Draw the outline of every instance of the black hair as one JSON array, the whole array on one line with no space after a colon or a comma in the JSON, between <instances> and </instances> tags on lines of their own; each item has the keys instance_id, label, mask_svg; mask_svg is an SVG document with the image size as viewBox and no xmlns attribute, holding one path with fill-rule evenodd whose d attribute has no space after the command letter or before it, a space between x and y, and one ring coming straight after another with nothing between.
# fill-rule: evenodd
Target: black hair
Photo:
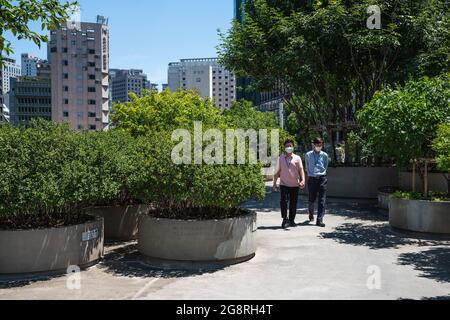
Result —
<instances>
[{"instance_id":1,"label":"black hair","mask_svg":"<svg viewBox=\"0 0 450 320\"><path fill-rule=\"evenodd\" d=\"M293 144L291 145L295 146L295 142L291 139L287 139L284 143L284 147L285 146L288 144Z\"/></svg>"},{"instance_id":2,"label":"black hair","mask_svg":"<svg viewBox=\"0 0 450 320\"><path fill-rule=\"evenodd\" d=\"M323 139L319 137L316 138L312 141L314 145L315 144L323 144Z\"/></svg>"}]
</instances>

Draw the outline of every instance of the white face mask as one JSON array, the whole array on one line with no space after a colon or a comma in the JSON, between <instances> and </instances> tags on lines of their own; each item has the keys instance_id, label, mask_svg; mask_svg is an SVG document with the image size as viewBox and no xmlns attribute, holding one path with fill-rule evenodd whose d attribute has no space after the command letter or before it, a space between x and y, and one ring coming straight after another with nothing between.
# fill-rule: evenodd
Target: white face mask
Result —
<instances>
[{"instance_id":1,"label":"white face mask","mask_svg":"<svg viewBox=\"0 0 450 320\"><path fill-rule=\"evenodd\" d=\"M285 150L287 154L292 154L294 150L294 148L292 147L287 147Z\"/></svg>"}]
</instances>

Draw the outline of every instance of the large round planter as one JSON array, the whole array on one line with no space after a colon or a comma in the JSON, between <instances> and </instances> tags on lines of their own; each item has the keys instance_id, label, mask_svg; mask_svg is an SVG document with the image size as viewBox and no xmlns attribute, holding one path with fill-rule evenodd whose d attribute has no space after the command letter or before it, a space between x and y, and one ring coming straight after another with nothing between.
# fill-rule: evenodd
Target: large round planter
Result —
<instances>
[{"instance_id":1,"label":"large round planter","mask_svg":"<svg viewBox=\"0 0 450 320\"><path fill-rule=\"evenodd\" d=\"M381 209L385 210L389 210L389 205L392 194L396 192L399 189L395 187L383 187L378 189L378 207Z\"/></svg>"},{"instance_id":2,"label":"large round planter","mask_svg":"<svg viewBox=\"0 0 450 320\"><path fill-rule=\"evenodd\" d=\"M236 261L241 262L249 260L255 256L256 248L256 213L250 213L240 217L221 220L190 221L180 220L159 219L148 216L141 217L139 225L138 250L145 256L157 259L176 261L201 262L213 262Z\"/></svg>"},{"instance_id":3,"label":"large round planter","mask_svg":"<svg viewBox=\"0 0 450 320\"><path fill-rule=\"evenodd\" d=\"M103 233L103 218L97 218L87 223L73 226L49 229L26 230L20 231L0 231L0 274L19 274L66 271L69 266L76 266L82 269L96 264L103 256L103 246L104 242Z\"/></svg>"},{"instance_id":4,"label":"large round planter","mask_svg":"<svg viewBox=\"0 0 450 320\"><path fill-rule=\"evenodd\" d=\"M105 240L110 241L128 241L137 239L138 227L139 219L141 215L148 213L150 207L147 205L136 205L132 206L101 207L86 208L86 213L104 218L104 228Z\"/></svg>"},{"instance_id":5,"label":"large round planter","mask_svg":"<svg viewBox=\"0 0 450 320\"><path fill-rule=\"evenodd\" d=\"M389 217L391 226L395 228L415 232L450 235L450 202L436 202L416 200L410 200L400 199L392 197L390 201Z\"/></svg>"}]
</instances>

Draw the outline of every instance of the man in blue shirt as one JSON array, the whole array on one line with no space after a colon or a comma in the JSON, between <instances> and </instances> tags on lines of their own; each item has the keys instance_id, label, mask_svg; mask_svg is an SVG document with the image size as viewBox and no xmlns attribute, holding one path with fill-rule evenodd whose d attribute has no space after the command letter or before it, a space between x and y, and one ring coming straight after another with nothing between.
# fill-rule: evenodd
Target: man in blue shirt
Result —
<instances>
[{"instance_id":1,"label":"man in blue shirt","mask_svg":"<svg viewBox=\"0 0 450 320\"><path fill-rule=\"evenodd\" d=\"M323 141L320 137L313 140L313 150L307 153L305 158L306 160L306 168L308 176L309 202L309 218L312 223L314 220L315 203L318 198L318 209L317 226L321 227L325 227L323 221L325 214L325 209L327 186L328 181L327 178L327 172L329 161L328 153L323 152Z\"/></svg>"}]
</instances>

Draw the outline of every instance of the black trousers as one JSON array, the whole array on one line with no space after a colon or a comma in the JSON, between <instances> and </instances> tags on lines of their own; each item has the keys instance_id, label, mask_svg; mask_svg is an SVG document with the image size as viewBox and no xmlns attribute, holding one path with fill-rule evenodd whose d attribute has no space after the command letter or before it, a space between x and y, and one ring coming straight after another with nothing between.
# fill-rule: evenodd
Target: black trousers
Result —
<instances>
[{"instance_id":1,"label":"black trousers","mask_svg":"<svg viewBox=\"0 0 450 320\"><path fill-rule=\"evenodd\" d=\"M322 221L325 215L326 194L328 181L326 176L322 177L315 178L311 177L308 179L309 199L309 213L314 215L315 203L318 198L318 221Z\"/></svg>"},{"instance_id":2,"label":"black trousers","mask_svg":"<svg viewBox=\"0 0 450 320\"><path fill-rule=\"evenodd\" d=\"M296 216L297 212L297 207L299 192L300 187L294 187L280 186L281 196L281 212L283 220L288 218L288 201L289 203L289 220L294 221L295 221Z\"/></svg>"}]
</instances>

